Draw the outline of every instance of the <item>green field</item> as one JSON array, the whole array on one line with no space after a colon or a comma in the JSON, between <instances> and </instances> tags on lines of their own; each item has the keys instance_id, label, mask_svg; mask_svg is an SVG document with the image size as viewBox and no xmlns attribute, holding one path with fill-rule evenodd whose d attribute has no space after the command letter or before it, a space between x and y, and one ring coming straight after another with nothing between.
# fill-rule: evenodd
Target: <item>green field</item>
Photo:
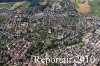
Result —
<instances>
[{"instance_id":1,"label":"green field","mask_svg":"<svg viewBox=\"0 0 100 66\"><path fill-rule=\"evenodd\" d=\"M28 8L28 7L30 4L30 2L26 2L28 1L24 2L21 6L21 7Z\"/></svg>"},{"instance_id":2,"label":"green field","mask_svg":"<svg viewBox=\"0 0 100 66\"><path fill-rule=\"evenodd\" d=\"M7 15L0 15L0 19L6 19L11 18Z\"/></svg>"},{"instance_id":3,"label":"green field","mask_svg":"<svg viewBox=\"0 0 100 66\"><path fill-rule=\"evenodd\" d=\"M96 15L99 16L100 16L100 1L98 0L94 1L89 1L89 5L91 6L91 12Z\"/></svg>"},{"instance_id":4,"label":"green field","mask_svg":"<svg viewBox=\"0 0 100 66\"><path fill-rule=\"evenodd\" d=\"M7 2L3 3L0 3L0 6L12 6L16 3L14 2L10 2L6 3Z\"/></svg>"},{"instance_id":5,"label":"green field","mask_svg":"<svg viewBox=\"0 0 100 66\"><path fill-rule=\"evenodd\" d=\"M17 3L15 2L3 2L5 3L0 3L0 6L8 6L12 7ZM21 6L19 7L27 8L30 4L30 2L26 1L22 4L18 6ZM18 7L17 5L16 7Z\"/></svg>"}]
</instances>

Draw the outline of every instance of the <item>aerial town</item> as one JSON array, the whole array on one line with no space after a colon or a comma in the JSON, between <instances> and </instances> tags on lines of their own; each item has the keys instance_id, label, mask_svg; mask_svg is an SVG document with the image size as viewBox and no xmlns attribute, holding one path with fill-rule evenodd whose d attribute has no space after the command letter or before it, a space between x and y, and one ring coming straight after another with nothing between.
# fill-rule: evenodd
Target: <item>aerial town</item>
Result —
<instances>
[{"instance_id":1,"label":"aerial town","mask_svg":"<svg viewBox=\"0 0 100 66\"><path fill-rule=\"evenodd\" d=\"M1 0L0 5L0 66L100 66L100 1L98 0L97 1L97 2L94 0L21 0L21 2L12 2L8 2L9 0L6 1L9 3L4 2ZM97 5L95 4L98 3Z\"/></svg>"}]
</instances>

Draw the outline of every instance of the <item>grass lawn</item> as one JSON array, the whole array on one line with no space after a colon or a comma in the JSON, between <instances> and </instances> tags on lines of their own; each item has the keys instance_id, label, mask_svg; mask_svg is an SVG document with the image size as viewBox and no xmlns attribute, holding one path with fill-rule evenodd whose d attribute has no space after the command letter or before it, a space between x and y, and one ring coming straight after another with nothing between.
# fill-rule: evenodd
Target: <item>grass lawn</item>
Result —
<instances>
[{"instance_id":1,"label":"grass lawn","mask_svg":"<svg viewBox=\"0 0 100 66\"><path fill-rule=\"evenodd\" d=\"M44 46L46 48L50 47L52 44L52 40L49 38L47 38L45 43Z\"/></svg>"},{"instance_id":2,"label":"grass lawn","mask_svg":"<svg viewBox=\"0 0 100 66\"><path fill-rule=\"evenodd\" d=\"M50 44L52 44L52 40L48 38L47 40L46 38L46 44L52 45Z\"/></svg>"}]
</instances>

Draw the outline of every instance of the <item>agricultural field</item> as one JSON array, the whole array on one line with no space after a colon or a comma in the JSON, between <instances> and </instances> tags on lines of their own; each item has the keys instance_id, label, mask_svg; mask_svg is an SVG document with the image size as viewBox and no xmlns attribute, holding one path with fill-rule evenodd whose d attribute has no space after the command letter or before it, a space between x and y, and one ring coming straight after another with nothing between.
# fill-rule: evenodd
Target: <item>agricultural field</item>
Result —
<instances>
[{"instance_id":1,"label":"agricultural field","mask_svg":"<svg viewBox=\"0 0 100 66\"><path fill-rule=\"evenodd\" d=\"M86 12L90 12L90 6L88 2L88 0L80 1L81 0L76 0L75 5L76 3L76 9L78 12L85 13Z\"/></svg>"},{"instance_id":2,"label":"agricultural field","mask_svg":"<svg viewBox=\"0 0 100 66\"><path fill-rule=\"evenodd\" d=\"M88 12L98 16L100 16L100 0L76 0L75 2L76 10L79 12L83 13L87 13Z\"/></svg>"}]
</instances>

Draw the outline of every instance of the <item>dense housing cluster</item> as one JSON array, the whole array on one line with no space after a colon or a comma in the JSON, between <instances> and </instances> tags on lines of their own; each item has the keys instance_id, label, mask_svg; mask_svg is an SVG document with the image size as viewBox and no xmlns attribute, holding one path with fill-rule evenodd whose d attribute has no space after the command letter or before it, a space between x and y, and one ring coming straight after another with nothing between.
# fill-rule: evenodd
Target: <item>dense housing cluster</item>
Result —
<instances>
[{"instance_id":1,"label":"dense housing cluster","mask_svg":"<svg viewBox=\"0 0 100 66\"><path fill-rule=\"evenodd\" d=\"M75 8L75 4L73 2L67 1L69 2L65 2L61 3L55 2L49 7L51 7L50 10L45 11L41 11L36 7L23 8L21 7L17 8L5 7L6 6L0 7L0 52L0 65L4 65L4 66L8 65L23 66L38 66L39 63L40 65L41 66L45 66L45 64L41 62L43 61L41 60L38 61L40 62L34 63L34 56L36 55L40 56L44 58L48 57L52 57L54 58L59 57L64 58L62 57L71 58L71 57L76 58L71 60L75 62L71 62L67 64L55 64L53 65L60 66L64 66L69 65L67 66L76 65L91 66L95 64L97 65L100 61L98 58L100 59L100 36L100 17L93 15L90 13L82 13L78 12ZM87 63L86 60L87 56L89 61ZM96 60L93 62L90 60L94 60L94 56ZM50 65L53 66L51 63L48 63L48 66Z\"/></svg>"}]
</instances>

